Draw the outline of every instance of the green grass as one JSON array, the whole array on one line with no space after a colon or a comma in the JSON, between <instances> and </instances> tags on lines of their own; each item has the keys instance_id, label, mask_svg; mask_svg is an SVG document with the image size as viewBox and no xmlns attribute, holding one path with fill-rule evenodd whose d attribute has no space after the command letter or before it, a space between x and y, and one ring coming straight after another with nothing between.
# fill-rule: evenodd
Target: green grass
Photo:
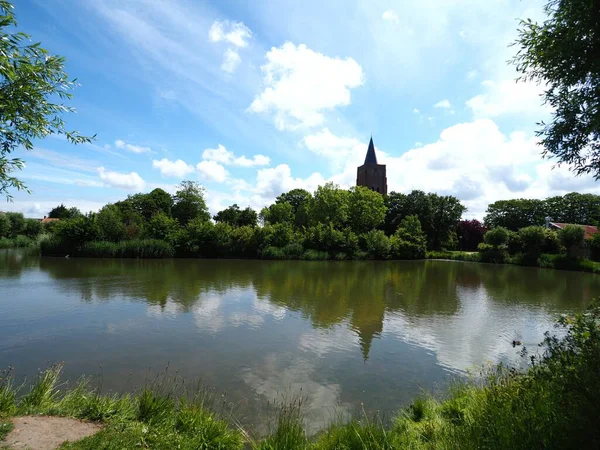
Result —
<instances>
[{"instance_id":1,"label":"green grass","mask_svg":"<svg viewBox=\"0 0 600 450\"><path fill-rule=\"evenodd\" d=\"M44 414L72 417L102 422L106 426L95 435L74 443L63 444L63 449L127 449L131 448L180 449L330 450L471 449L567 449L600 448L600 308L594 307L582 314L558 319L558 323L567 333L560 339L548 334L542 345L543 355L525 355L532 364L526 372L520 372L501 366L481 371L482 375L465 382L457 382L441 400L425 393L407 408L401 409L389 423L365 414L347 423L337 422L311 438L305 430L302 399L283 403L267 435L257 440L251 439L228 413L216 414L214 397L199 388L188 390L179 379L157 378L135 394L115 395L100 394L87 378L68 389L59 382L61 366L53 366L42 372L28 387L14 385L10 371L3 372L0 382L0 436L9 430L7 418L13 415Z\"/></svg>"},{"instance_id":2,"label":"green grass","mask_svg":"<svg viewBox=\"0 0 600 450\"><path fill-rule=\"evenodd\" d=\"M165 241L152 239L123 241L117 243L101 241L88 242L78 247L74 247L68 243L62 242L55 238L42 241L40 246L42 256L62 256L106 258L141 258L148 259L171 258L175 256L175 251L173 246Z\"/></svg>"},{"instance_id":3,"label":"green grass","mask_svg":"<svg viewBox=\"0 0 600 450\"><path fill-rule=\"evenodd\" d=\"M36 248L38 245L38 240L29 238L29 237L23 235L19 235L14 238L8 238L4 237L0 238L0 249L13 248Z\"/></svg>"},{"instance_id":4,"label":"green grass","mask_svg":"<svg viewBox=\"0 0 600 450\"><path fill-rule=\"evenodd\" d=\"M478 252L472 252L450 251L429 251L425 254L427 259L433 259L452 260L463 261L480 262L480 256Z\"/></svg>"}]
</instances>

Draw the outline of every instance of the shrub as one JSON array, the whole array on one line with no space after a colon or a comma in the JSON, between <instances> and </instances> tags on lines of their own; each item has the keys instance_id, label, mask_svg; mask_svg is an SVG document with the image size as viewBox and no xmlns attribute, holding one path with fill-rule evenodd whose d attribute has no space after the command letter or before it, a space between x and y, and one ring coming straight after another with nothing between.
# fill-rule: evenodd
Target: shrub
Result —
<instances>
[{"instance_id":1,"label":"shrub","mask_svg":"<svg viewBox=\"0 0 600 450\"><path fill-rule=\"evenodd\" d=\"M360 236L360 246L363 251L365 251L368 257L376 259L385 259L389 256L390 246L390 241L383 231L379 230L372 230Z\"/></svg>"},{"instance_id":2,"label":"shrub","mask_svg":"<svg viewBox=\"0 0 600 450\"><path fill-rule=\"evenodd\" d=\"M329 259L329 255L327 252L310 249L308 249L302 254L301 259L303 260L318 261L323 260L327 260Z\"/></svg>"},{"instance_id":3,"label":"shrub","mask_svg":"<svg viewBox=\"0 0 600 450\"><path fill-rule=\"evenodd\" d=\"M98 240L99 236L97 225L95 221L95 216L90 214L86 216L80 216L73 219L63 220L57 222L54 233L64 244L73 250L80 248L84 243Z\"/></svg>"},{"instance_id":4,"label":"shrub","mask_svg":"<svg viewBox=\"0 0 600 450\"><path fill-rule=\"evenodd\" d=\"M109 204L103 207L96 215L96 220L98 227L100 239L113 242L118 242L127 238L127 229L124 223L121 211L117 206Z\"/></svg>"},{"instance_id":5,"label":"shrub","mask_svg":"<svg viewBox=\"0 0 600 450\"><path fill-rule=\"evenodd\" d=\"M549 229L545 229L545 237L544 244L542 248L542 253L549 254L559 254L564 252L565 250L561 243L558 233L556 231Z\"/></svg>"},{"instance_id":6,"label":"shrub","mask_svg":"<svg viewBox=\"0 0 600 450\"><path fill-rule=\"evenodd\" d=\"M261 254L261 258L266 259L272 259L276 260L285 259L285 255L282 249L278 247L272 246L268 246L262 250Z\"/></svg>"},{"instance_id":7,"label":"shrub","mask_svg":"<svg viewBox=\"0 0 600 450\"><path fill-rule=\"evenodd\" d=\"M585 231L583 227L575 225L568 225L559 232L560 239L562 243L566 249L568 257L573 258L578 256L579 250L583 247Z\"/></svg>"},{"instance_id":8,"label":"shrub","mask_svg":"<svg viewBox=\"0 0 600 450\"><path fill-rule=\"evenodd\" d=\"M418 259L425 258L427 241L425 234L421 229L420 223L417 216L408 216L401 222L400 226L390 239L391 255L393 258L404 259Z\"/></svg>"},{"instance_id":9,"label":"shrub","mask_svg":"<svg viewBox=\"0 0 600 450\"><path fill-rule=\"evenodd\" d=\"M506 228L502 227L496 227L486 232L484 236L484 243L495 247L499 247L507 244L509 236L509 232Z\"/></svg>"},{"instance_id":10,"label":"shrub","mask_svg":"<svg viewBox=\"0 0 600 450\"><path fill-rule=\"evenodd\" d=\"M164 240L172 243L179 228L179 222L175 219L166 215L164 212L159 212L152 217L148 224L147 233L150 238Z\"/></svg>"},{"instance_id":11,"label":"shrub","mask_svg":"<svg viewBox=\"0 0 600 450\"><path fill-rule=\"evenodd\" d=\"M10 237L15 237L20 234L24 233L25 223L25 219L22 213L8 212L3 214L9 219L10 223Z\"/></svg>"},{"instance_id":12,"label":"shrub","mask_svg":"<svg viewBox=\"0 0 600 450\"><path fill-rule=\"evenodd\" d=\"M335 229L332 223L325 224L320 223L307 229L304 238L304 244L305 248L333 253L344 251L346 244L346 237L344 232Z\"/></svg>"},{"instance_id":13,"label":"shrub","mask_svg":"<svg viewBox=\"0 0 600 450\"><path fill-rule=\"evenodd\" d=\"M23 231L26 236L33 239L37 238L42 232L43 228L42 224L40 220L32 219L26 219L25 222Z\"/></svg>"},{"instance_id":14,"label":"shrub","mask_svg":"<svg viewBox=\"0 0 600 450\"><path fill-rule=\"evenodd\" d=\"M82 249L78 252L78 256L92 257L103 258L111 258L117 256L118 250L118 244L112 242L102 241L95 242L89 242L83 245Z\"/></svg>"},{"instance_id":15,"label":"shrub","mask_svg":"<svg viewBox=\"0 0 600 450\"><path fill-rule=\"evenodd\" d=\"M478 250L480 254L480 259L482 262L493 263L502 263L506 262L507 258L507 251L501 246L496 246L486 243L482 243L478 245Z\"/></svg>"},{"instance_id":16,"label":"shrub","mask_svg":"<svg viewBox=\"0 0 600 450\"><path fill-rule=\"evenodd\" d=\"M510 255L514 255L522 251L522 243L518 232L513 231L509 231L508 234L507 249Z\"/></svg>"},{"instance_id":17,"label":"shrub","mask_svg":"<svg viewBox=\"0 0 600 450\"><path fill-rule=\"evenodd\" d=\"M123 258L172 258L175 253L174 247L167 242L159 240L147 239L145 240L139 240L123 241L117 244L115 256Z\"/></svg>"},{"instance_id":18,"label":"shrub","mask_svg":"<svg viewBox=\"0 0 600 450\"><path fill-rule=\"evenodd\" d=\"M232 229L230 254L237 257L253 257L257 256L258 250L258 244L256 228L251 226L242 226L240 227L236 227Z\"/></svg>"},{"instance_id":19,"label":"shrub","mask_svg":"<svg viewBox=\"0 0 600 450\"><path fill-rule=\"evenodd\" d=\"M7 214L3 213L0 213L0 238L6 238L10 236L11 234L11 222Z\"/></svg>"},{"instance_id":20,"label":"shrub","mask_svg":"<svg viewBox=\"0 0 600 450\"><path fill-rule=\"evenodd\" d=\"M537 259L542 252L546 237L545 228L540 226L530 226L519 229L519 236L522 244L522 248L526 258L528 258L532 263L537 260Z\"/></svg>"}]
</instances>

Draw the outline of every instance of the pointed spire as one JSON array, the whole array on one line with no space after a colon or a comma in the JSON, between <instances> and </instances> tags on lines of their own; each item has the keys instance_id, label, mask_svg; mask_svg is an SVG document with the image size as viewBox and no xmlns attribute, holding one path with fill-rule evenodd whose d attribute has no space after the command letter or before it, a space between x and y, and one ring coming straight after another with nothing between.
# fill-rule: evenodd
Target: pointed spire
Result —
<instances>
[{"instance_id":1,"label":"pointed spire","mask_svg":"<svg viewBox=\"0 0 600 450\"><path fill-rule=\"evenodd\" d=\"M377 164L377 159L373 142L372 136L371 136L364 164Z\"/></svg>"}]
</instances>

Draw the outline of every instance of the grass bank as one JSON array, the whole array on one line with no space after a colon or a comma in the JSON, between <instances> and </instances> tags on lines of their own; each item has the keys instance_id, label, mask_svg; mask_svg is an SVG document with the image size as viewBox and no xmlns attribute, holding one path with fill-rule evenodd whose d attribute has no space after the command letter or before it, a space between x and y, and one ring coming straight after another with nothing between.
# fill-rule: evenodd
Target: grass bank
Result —
<instances>
[{"instance_id":1,"label":"grass bank","mask_svg":"<svg viewBox=\"0 0 600 450\"><path fill-rule=\"evenodd\" d=\"M600 442L600 310L592 307L587 313L561 318L558 323L568 331L561 340L548 334L543 344L544 354L530 357L532 366L524 373L502 367L486 370L483 376L466 383L456 384L443 400L424 394L409 407L399 411L389 424L364 416L347 423L333 424L316 436L308 436L304 428L301 401L293 402L281 408L271 432L265 437L254 439L236 422L231 413L218 405L211 397L199 390L181 391L182 384L151 383L136 394L111 395L101 394L85 379L69 390L59 384L60 365L47 369L27 388L15 386L10 373L4 373L0 379L0 424L15 415L40 414L75 417L104 423L105 427L97 434L77 442L63 445L65 449L179 448L184 449L334 450L459 449L567 449L599 448ZM0 425L1 434L7 430Z\"/></svg>"},{"instance_id":2,"label":"grass bank","mask_svg":"<svg viewBox=\"0 0 600 450\"><path fill-rule=\"evenodd\" d=\"M534 260L526 258L521 253L513 256L505 256L493 262L497 264L507 264L564 270L594 273L600 273L600 262L596 262L585 258L569 258L565 255L542 254ZM488 262L482 260L480 253L476 252L444 251L431 251L426 254L427 259L442 260L450 260L474 262Z\"/></svg>"},{"instance_id":3,"label":"grass bank","mask_svg":"<svg viewBox=\"0 0 600 450\"><path fill-rule=\"evenodd\" d=\"M40 241L36 239L32 239L28 237L23 235L19 235L14 238L8 238L4 237L0 238L0 249L15 248L37 248Z\"/></svg>"}]
</instances>

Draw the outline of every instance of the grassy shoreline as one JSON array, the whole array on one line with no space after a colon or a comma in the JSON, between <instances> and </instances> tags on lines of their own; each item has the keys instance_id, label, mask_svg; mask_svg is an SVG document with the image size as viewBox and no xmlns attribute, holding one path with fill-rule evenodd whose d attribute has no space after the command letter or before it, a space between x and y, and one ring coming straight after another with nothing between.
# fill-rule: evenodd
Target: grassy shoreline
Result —
<instances>
[{"instance_id":1,"label":"grassy shoreline","mask_svg":"<svg viewBox=\"0 0 600 450\"><path fill-rule=\"evenodd\" d=\"M98 449L145 448L294 450L377 449L467 449L596 448L600 443L600 378L600 309L596 307L576 316L561 318L558 323L568 330L561 340L548 335L544 342L545 354L532 358L532 364L526 372L519 372L501 366L485 370L482 376L465 383L455 384L443 400L425 394L397 413L389 425L365 416L346 423L333 424L315 436L308 436L304 427L301 400L282 405L275 420L276 425L266 437L251 437L224 406L218 414L218 400L199 389L181 390L184 384L156 382L147 385L135 394L102 394L85 378L72 388L65 388L59 381L61 366L48 367L28 388L16 387L9 371L0 376L0 424L17 415L38 414L74 417L103 423L105 427L95 435L74 443L64 444L63 449Z\"/></svg>"},{"instance_id":2,"label":"grassy shoreline","mask_svg":"<svg viewBox=\"0 0 600 450\"><path fill-rule=\"evenodd\" d=\"M508 257L504 262L489 262L493 264L503 264L545 268L559 270L576 271L592 273L600 273L600 262L596 262L585 258L580 259L572 258L568 258L564 255L560 255L542 254L534 263L528 261L521 255L516 255L512 257ZM486 261L482 261L479 252L443 251L432 251L427 253L426 258L433 260L445 260L487 263Z\"/></svg>"}]
</instances>

